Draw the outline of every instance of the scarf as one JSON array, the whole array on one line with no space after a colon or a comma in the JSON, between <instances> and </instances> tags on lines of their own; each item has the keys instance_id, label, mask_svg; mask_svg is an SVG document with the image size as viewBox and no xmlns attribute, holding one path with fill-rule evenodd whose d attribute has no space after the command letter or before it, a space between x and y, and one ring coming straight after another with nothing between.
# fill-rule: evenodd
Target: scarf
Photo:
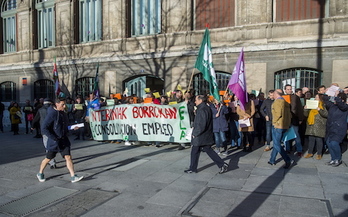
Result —
<instances>
[{"instance_id":1,"label":"scarf","mask_svg":"<svg viewBox=\"0 0 348 217\"><path fill-rule=\"evenodd\" d=\"M315 116L320 112L316 109L311 109L309 113L307 121L308 125L313 125L315 122ZM318 107L323 110L324 108L323 109L323 105L322 101L319 101Z\"/></svg>"}]
</instances>

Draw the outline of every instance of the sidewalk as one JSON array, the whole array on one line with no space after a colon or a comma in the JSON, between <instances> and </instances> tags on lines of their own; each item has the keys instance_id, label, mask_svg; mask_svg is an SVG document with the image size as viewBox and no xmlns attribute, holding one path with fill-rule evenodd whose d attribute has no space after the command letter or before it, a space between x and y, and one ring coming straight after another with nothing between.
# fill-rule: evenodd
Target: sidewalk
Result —
<instances>
[{"instance_id":1,"label":"sidewalk","mask_svg":"<svg viewBox=\"0 0 348 217\"><path fill-rule=\"evenodd\" d=\"M343 217L348 216L348 169L345 163L336 168L324 165L330 159L330 155L324 155L322 160L306 159L291 155L291 158L297 163L287 170L282 168L283 160L274 166L267 164L271 152L264 152L262 147L256 146L253 152L249 153L234 149L228 156L224 156L225 161L229 163L229 172L218 175L219 170L205 153L201 154L198 174L187 174L183 172L188 166L190 157L190 148L178 152L176 144L161 147L136 145L131 146L93 141L75 141L70 137L72 144L72 155L77 173L86 177L78 183L71 183L68 171L61 156L57 154L58 169L45 168L46 182L40 183L36 177L40 163L45 154L41 139L35 139L32 134L13 136L7 129L5 133L0 134L0 217L15 216L84 216L88 217L103 216L144 216L148 217L165 216L296 216L334 216ZM348 163L348 155L346 150L342 160Z\"/></svg>"}]
</instances>

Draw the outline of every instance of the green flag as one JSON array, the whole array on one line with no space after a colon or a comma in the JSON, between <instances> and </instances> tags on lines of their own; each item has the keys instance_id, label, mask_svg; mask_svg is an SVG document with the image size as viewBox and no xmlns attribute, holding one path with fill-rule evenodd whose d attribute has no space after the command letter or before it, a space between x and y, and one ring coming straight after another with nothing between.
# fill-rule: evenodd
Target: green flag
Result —
<instances>
[{"instance_id":1,"label":"green flag","mask_svg":"<svg viewBox=\"0 0 348 217\"><path fill-rule=\"evenodd\" d=\"M204 78L209 84L210 94L214 96L215 99L220 100L219 92L216 80L216 76L212 60L212 54L210 40L209 31L206 27L205 31L203 41L202 41L198 56L195 64L195 68L202 72Z\"/></svg>"}]
</instances>

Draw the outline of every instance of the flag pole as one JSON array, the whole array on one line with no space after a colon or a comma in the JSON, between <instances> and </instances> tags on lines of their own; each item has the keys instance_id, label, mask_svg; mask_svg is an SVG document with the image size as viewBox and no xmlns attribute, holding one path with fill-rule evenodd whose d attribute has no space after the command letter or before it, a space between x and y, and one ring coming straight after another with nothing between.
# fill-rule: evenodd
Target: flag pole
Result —
<instances>
[{"instance_id":1,"label":"flag pole","mask_svg":"<svg viewBox=\"0 0 348 217\"><path fill-rule=\"evenodd\" d=\"M194 75L195 68L193 68L191 75L191 76L188 88L187 90L189 91L190 90L193 79L193 75Z\"/></svg>"}]
</instances>

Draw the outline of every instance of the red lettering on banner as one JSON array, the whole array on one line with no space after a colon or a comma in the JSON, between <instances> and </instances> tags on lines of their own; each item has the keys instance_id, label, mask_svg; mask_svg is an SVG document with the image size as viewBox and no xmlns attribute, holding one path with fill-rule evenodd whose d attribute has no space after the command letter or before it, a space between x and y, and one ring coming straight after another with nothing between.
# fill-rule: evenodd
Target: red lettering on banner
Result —
<instances>
[{"instance_id":1,"label":"red lettering on banner","mask_svg":"<svg viewBox=\"0 0 348 217\"><path fill-rule=\"evenodd\" d=\"M133 118L157 118L176 119L177 117L177 110L175 107L169 108L164 108L153 106L142 106L138 107L134 106L132 110Z\"/></svg>"}]
</instances>

